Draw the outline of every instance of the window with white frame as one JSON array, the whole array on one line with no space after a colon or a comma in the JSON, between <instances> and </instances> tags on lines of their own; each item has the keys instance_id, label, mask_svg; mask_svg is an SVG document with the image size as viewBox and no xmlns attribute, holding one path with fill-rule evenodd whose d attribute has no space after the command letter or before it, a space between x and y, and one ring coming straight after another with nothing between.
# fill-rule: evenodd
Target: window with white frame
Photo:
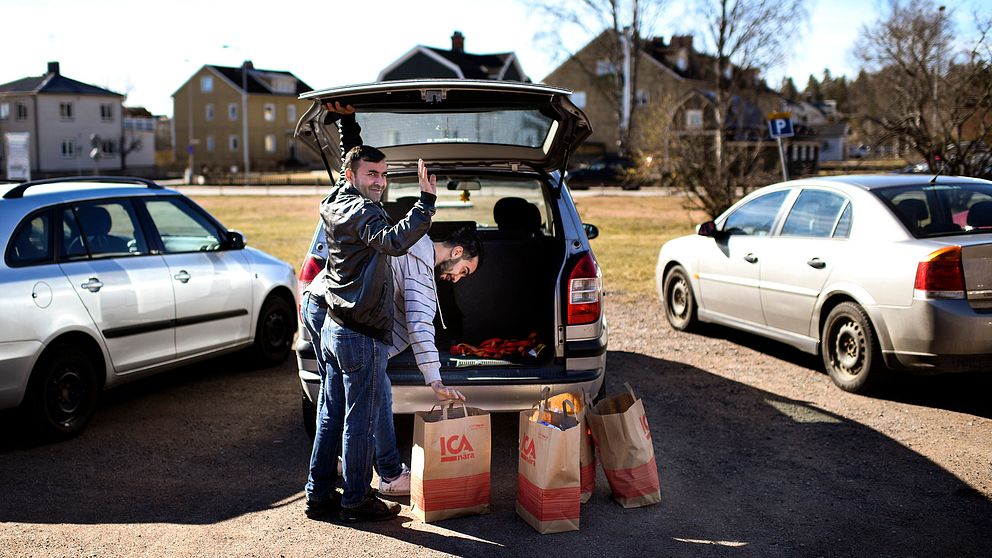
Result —
<instances>
[{"instance_id":1,"label":"window with white frame","mask_svg":"<svg viewBox=\"0 0 992 558\"><path fill-rule=\"evenodd\" d=\"M238 103L229 103L228 108L228 116L229 120L233 121L238 119Z\"/></svg>"},{"instance_id":2,"label":"window with white frame","mask_svg":"<svg viewBox=\"0 0 992 558\"><path fill-rule=\"evenodd\" d=\"M233 152L238 151L239 147L239 136L235 135L229 135L229 150Z\"/></svg>"},{"instance_id":3,"label":"window with white frame","mask_svg":"<svg viewBox=\"0 0 992 558\"><path fill-rule=\"evenodd\" d=\"M76 147L75 140L68 138L62 140L61 147L61 152L62 158L70 159L75 157L76 151Z\"/></svg>"},{"instance_id":4,"label":"window with white frame","mask_svg":"<svg viewBox=\"0 0 992 558\"><path fill-rule=\"evenodd\" d=\"M649 95L647 91L643 90L637 90L635 97L635 106L639 106L638 107L647 105L649 101Z\"/></svg>"},{"instance_id":5,"label":"window with white frame","mask_svg":"<svg viewBox=\"0 0 992 558\"><path fill-rule=\"evenodd\" d=\"M0 121L4 121L9 119L10 111L10 103L0 103Z\"/></svg>"},{"instance_id":6,"label":"window with white frame","mask_svg":"<svg viewBox=\"0 0 992 558\"><path fill-rule=\"evenodd\" d=\"M200 86L201 92L205 93L209 93L213 91L213 78L210 76L202 76L200 80Z\"/></svg>"},{"instance_id":7,"label":"window with white frame","mask_svg":"<svg viewBox=\"0 0 992 558\"><path fill-rule=\"evenodd\" d=\"M586 92L582 91L575 91L570 95L570 99L577 108L584 109L586 105Z\"/></svg>"},{"instance_id":8,"label":"window with white frame","mask_svg":"<svg viewBox=\"0 0 992 558\"><path fill-rule=\"evenodd\" d=\"M28 109L26 104L18 102L20 103L16 103L16 120L26 120L28 117Z\"/></svg>"},{"instance_id":9,"label":"window with white frame","mask_svg":"<svg viewBox=\"0 0 992 558\"><path fill-rule=\"evenodd\" d=\"M100 103L100 116L102 121L113 121L113 105L109 103Z\"/></svg>"},{"instance_id":10,"label":"window with white frame","mask_svg":"<svg viewBox=\"0 0 992 558\"><path fill-rule=\"evenodd\" d=\"M64 121L70 121L74 119L73 103L68 101L59 103L59 109L60 119Z\"/></svg>"},{"instance_id":11,"label":"window with white frame","mask_svg":"<svg viewBox=\"0 0 992 558\"><path fill-rule=\"evenodd\" d=\"M276 108L274 104L270 103L266 103L263 107L263 117L266 122L274 122L276 118Z\"/></svg>"},{"instance_id":12,"label":"window with white frame","mask_svg":"<svg viewBox=\"0 0 992 558\"><path fill-rule=\"evenodd\" d=\"M212 104L207 104L205 107L205 117L207 121L213 121L215 116L214 105Z\"/></svg>"},{"instance_id":13,"label":"window with white frame","mask_svg":"<svg viewBox=\"0 0 992 558\"><path fill-rule=\"evenodd\" d=\"M616 72L616 65L611 61L607 59L599 59L596 64L596 75L601 76L615 74Z\"/></svg>"},{"instance_id":14,"label":"window with white frame","mask_svg":"<svg viewBox=\"0 0 992 558\"><path fill-rule=\"evenodd\" d=\"M208 135L206 138L206 150L209 152L213 152L215 149L215 139L213 135Z\"/></svg>"},{"instance_id":15,"label":"window with white frame","mask_svg":"<svg viewBox=\"0 0 992 558\"><path fill-rule=\"evenodd\" d=\"M700 109L688 109L686 112L686 129L693 130L699 130L703 128L703 111Z\"/></svg>"},{"instance_id":16,"label":"window with white frame","mask_svg":"<svg viewBox=\"0 0 992 558\"><path fill-rule=\"evenodd\" d=\"M276 141L276 136L273 134L267 134L264 138L264 146L265 152L270 153L275 153L277 148Z\"/></svg>"},{"instance_id":17,"label":"window with white frame","mask_svg":"<svg viewBox=\"0 0 992 558\"><path fill-rule=\"evenodd\" d=\"M273 88L276 92L285 93L294 93L296 89L296 84L295 80L291 79L274 79L273 82Z\"/></svg>"},{"instance_id":18,"label":"window with white frame","mask_svg":"<svg viewBox=\"0 0 992 558\"><path fill-rule=\"evenodd\" d=\"M288 123L295 123L297 118L297 106L295 105L291 104L286 106L287 118Z\"/></svg>"},{"instance_id":19,"label":"window with white frame","mask_svg":"<svg viewBox=\"0 0 992 558\"><path fill-rule=\"evenodd\" d=\"M117 144L115 140L102 140L100 144L100 151L102 157L112 157L116 156L117 152Z\"/></svg>"}]
</instances>

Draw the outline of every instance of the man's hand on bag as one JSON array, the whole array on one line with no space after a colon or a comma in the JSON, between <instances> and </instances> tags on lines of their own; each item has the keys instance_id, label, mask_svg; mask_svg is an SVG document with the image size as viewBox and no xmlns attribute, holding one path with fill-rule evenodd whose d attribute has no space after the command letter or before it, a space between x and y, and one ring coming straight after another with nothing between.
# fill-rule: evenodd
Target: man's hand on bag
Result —
<instances>
[{"instance_id":1,"label":"man's hand on bag","mask_svg":"<svg viewBox=\"0 0 992 558\"><path fill-rule=\"evenodd\" d=\"M436 195L436 176L432 175L428 176L426 165L422 159L418 159L418 171L420 188L421 192L431 193Z\"/></svg>"},{"instance_id":2,"label":"man's hand on bag","mask_svg":"<svg viewBox=\"0 0 992 558\"><path fill-rule=\"evenodd\" d=\"M434 390L435 394L439 401L450 400L457 400L466 401L466 397L459 391L453 388L445 387L442 382L439 380L431 383L430 387Z\"/></svg>"}]
</instances>

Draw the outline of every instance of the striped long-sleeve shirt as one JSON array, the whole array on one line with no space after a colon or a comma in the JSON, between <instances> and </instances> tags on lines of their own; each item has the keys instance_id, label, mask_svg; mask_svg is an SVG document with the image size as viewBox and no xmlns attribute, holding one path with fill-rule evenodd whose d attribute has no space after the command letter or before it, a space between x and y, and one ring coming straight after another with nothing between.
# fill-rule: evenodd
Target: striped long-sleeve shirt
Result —
<instances>
[{"instance_id":1,"label":"striped long-sleeve shirt","mask_svg":"<svg viewBox=\"0 0 992 558\"><path fill-rule=\"evenodd\" d=\"M390 358L404 351L408 346L412 346L412 350L419 368L427 384L441 379L439 355L435 343L435 329L433 323L438 308L434 269L435 256L433 242L426 236L413 245L406 255L390 258L393 275L394 320L392 332L392 343L388 353Z\"/></svg>"}]
</instances>

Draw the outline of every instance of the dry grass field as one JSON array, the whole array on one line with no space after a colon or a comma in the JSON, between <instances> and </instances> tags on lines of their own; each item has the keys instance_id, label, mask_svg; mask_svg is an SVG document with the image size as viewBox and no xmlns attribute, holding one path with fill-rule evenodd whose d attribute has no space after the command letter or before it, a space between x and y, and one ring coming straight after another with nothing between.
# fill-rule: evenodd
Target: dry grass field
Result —
<instances>
[{"instance_id":1,"label":"dry grass field","mask_svg":"<svg viewBox=\"0 0 992 558\"><path fill-rule=\"evenodd\" d=\"M627 302L655 296L654 272L659 246L668 239L691 232L694 225L705 219L700 212L691 213L682 207L682 198L674 196L613 195L581 197L576 199L577 208L584 222L599 226L600 236L591 242L603 271L607 292ZM244 232L249 245L259 248L291 264L298 270L314 230L320 197L268 197L202 196L195 200L229 227Z\"/></svg>"}]
</instances>

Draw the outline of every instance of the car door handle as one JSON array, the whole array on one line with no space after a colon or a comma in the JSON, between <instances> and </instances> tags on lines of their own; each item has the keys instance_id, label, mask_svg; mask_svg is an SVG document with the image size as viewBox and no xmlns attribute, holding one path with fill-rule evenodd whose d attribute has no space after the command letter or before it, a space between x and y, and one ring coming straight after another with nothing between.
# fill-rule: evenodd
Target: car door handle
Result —
<instances>
[{"instance_id":1,"label":"car door handle","mask_svg":"<svg viewBox=\"0 0 992 558\"><path fill-rule=\"evenodd\" d=\"M99 291L104 285L97 277L90 277L87 282L81 284L81 288L83 288L95 293Z\"/></svg>"},{"instance_id":2,"label":"car door handle","mask_svg":"<svg viewBox=\"0 0 992 558\"><path fill-rule=\"evenodd\" d=\"M185 284L191 279L191 275L185 270L182 270L175 275L174 276L175 279Z\"/></svg>"},{"instance_id":3,"label":"car door handle","mask_svg":"<svg viewBox=\"0 0 992 558\"><path fill-rule=\"evenodd\" d=\"M807 262L808 265L816 269L822 269L826 267L826 263L818 258L813 258Z\"/></svg>"},{"instance_id":4,"label":"car door handle","mask_svg":"<svg viewBox=\"0 0 992 558\"><path fill-rule=\"evenodd\" d=\"M744 257L743 259L749 263L755 263L758 261L758 257L753 254L754 253L750 253L745 256Z\"/></svg>"}]
</instances>

